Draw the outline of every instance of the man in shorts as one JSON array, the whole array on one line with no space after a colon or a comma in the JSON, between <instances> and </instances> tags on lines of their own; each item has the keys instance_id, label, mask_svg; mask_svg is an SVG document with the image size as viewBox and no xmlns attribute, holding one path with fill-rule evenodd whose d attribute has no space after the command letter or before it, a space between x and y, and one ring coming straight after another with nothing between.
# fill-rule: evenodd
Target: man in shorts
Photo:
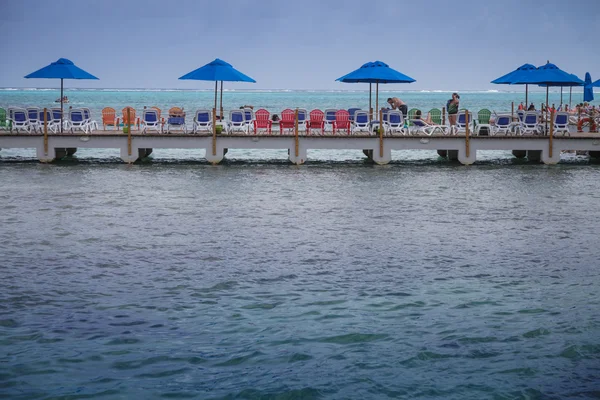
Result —
<instances>
[{"instance_id":1,"label":"man in shorts","mask_svg":"<svg viewBox=\"0 0 600 400\"><path fill-rule=\"evenodd\" d=\"M399 109L402 113L404 118L406 118L408 111L408 109L406 103L396 97L392 98L388 98L387 101L394 110Z\"/></svg>"}]
</instances>

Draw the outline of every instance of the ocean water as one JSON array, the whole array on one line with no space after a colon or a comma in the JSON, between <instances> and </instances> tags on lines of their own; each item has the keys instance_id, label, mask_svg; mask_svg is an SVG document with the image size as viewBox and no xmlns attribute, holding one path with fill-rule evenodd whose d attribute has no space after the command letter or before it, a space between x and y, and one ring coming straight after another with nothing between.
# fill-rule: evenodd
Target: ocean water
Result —
<instances>
[{"instance_id":1,"label":"ocean water","mask_svg":"<svg viewBox=\"0 0 600 400\"><path fill-rule=\"evenodd\" d=\"M51 164L38 163L32 150L0 150L0 398L15 399L478 399L600 399L600 252L597 223L600 219L600 166L581 156L566 154L559 165L546 166L512 158L508 152L485 152L478 164L467 167L439 159L429 152L397 152L393 162L383 167L367 162L361 152L312 151L305 166L291 166L280 152L231 151L223 164L212 167L196 151L156 151L152 159L132 165L122 164L116 150L79 150L74 157ZM151 96L146 101L201 96L202 92L125 92L122 97ZM360 93L319 94L353 103ZM274 94L251 94L261 101L281 108ZM101 106L103 93L80 91ZM488 100L516 94L480 94ZM22 102L36 104L37 90ZM316 94L296 94L296 103Z\"/></svg>"},{"instance_id":2,"label":"ocean water","mask_svg":"<svg viewBox=\"0 0 600 400\"><path fill-rule=\"evenodd\" d=\"M139 164L0 162L2 181L0 224L0 397L13 399L150 398L247 399L532 399L599 398L600 366L600 282L598 232L600 189L600 168L595 165L563 164L555 166L487 164L471 167L449 164L392 164L382 167L358 162L309 164L301 167L280 163L232 163L214 167L196 162Z\"/></svg>"}]
</instances>

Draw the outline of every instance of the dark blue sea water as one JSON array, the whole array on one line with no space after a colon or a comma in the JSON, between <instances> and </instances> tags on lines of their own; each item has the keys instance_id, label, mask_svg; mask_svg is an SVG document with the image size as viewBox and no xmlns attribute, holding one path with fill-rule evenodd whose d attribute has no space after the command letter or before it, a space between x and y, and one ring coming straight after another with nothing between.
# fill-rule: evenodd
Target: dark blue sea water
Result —
<instances>
[{"instance_id":1,"label":"dark blue sea water","mask_svg":"<svg viewBox=\"0 0 600 400\"><path fill-rule=\"evenodd\" d=\"M600 166L579 162L547 166L515 162L485 163L469 167L432 161L374 166L365 162L316 162L298 167L282 162L232 162L214 167L200 161L129 164L75 161L48 165L4 160L0 166L0 399L138 399L183 398L214 399L600 399L600 250L598 232L600 217Z\"/></svg>"}]
</instances>

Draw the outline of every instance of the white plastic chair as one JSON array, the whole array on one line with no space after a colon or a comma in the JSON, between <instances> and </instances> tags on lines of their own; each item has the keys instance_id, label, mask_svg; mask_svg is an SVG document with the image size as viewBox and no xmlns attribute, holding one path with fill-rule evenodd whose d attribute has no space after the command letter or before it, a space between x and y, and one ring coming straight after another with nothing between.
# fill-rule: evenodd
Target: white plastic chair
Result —
<instances>
[{"instance_id":1,"label":"white plastic chair","mask_svg":"<svg viewBox=\"0 0 600 400\"><path fill-rule=\"evenodd\" d=\"M158 111L154 108L148 109L145 108L142 112L141 124L143 125L142 133L146 133L150 129L152 129L158 133L162 133L162 125L158 115Z\"/></svg>"},{"instance_id":2,"label":"white plastic chair","mask_svg":"<svg viewBox=\"0 0 600 400\"><path fill-rule=\"evenodd\" d=\"M26 110L28 115L30 127L34 132L37 132L38 128L40 128L39 119L39 115L42 110L38 107L27 107Z\"/></svg>"},{"instance_id":3,"label":"white plastic chair","mask_svg":"<svg viewBox=\"0 0 600 400\"><path fill-rule=\"evenodd\" d=\"M246 122L245 112L242 110L231 110L230 112L228 125L227 129L228 133L240 132L243 133L248 133L248 126Z\"/></svg>"},{"instance_id":4,"label":"white plastic chair","mask_svg":"<svg viewBox=\"0 0 600 400\"><path fill-rule=\"evenodd\" d=\"M324 129L326 131L333 131L333 125L335 121L335 117L337 110L338 109L325 109L324 112L324 124L325 122Z\"/></svg>"},{"instance_id":5,"label":"white plastic chair","mask_svg":"<svg viewBox=\"0 0 600 400\"><path fill-rule=\"evenodd\" d=\"M244 120L247 126L247 130L249 133L253 126L254 114L254 112L252 108L247 107L243 109L244 115Z\"/></svg>"},{"instance_id":6,"label":"white plastic chair","mask_svg":"<svg viewBox=\"0 0 600 400\"><path fill-rule=\"evenodd\" d=\"M387 119L388 120L384 119L384 125L387 133L391 134L398 133L405 135L406 131L404 126L405 122L402 112L397 110L391 110L387 112Z\"/></svg>"},{"instance_id":7,"label":"white plastic chair","mask_svg":"<svg viewBox=\"0 0 600 400\"><path fill-rule=\"evenodd\" d=\"M9 119L12 125L11 132L14 128L18 133L20 129L30 133L32 127L29 121L28 113L26 109L21 108L11 107L9 110Z\"/></svg>"},{"instance_id":8,"label":"white plastic chair","mask_svg":"<svg viewBox=\"0 0 600 400\"><path fill-rule=\"evenodd\" d=\"M495 121L495 125L492 127L491 134L494 135L501 133L508 135L510 134L514 126L512 122L512 117L509 115L504 114L500 115L497 115Z\"/></svg>"},{"instance_id":9,"label":"white plastic chair","mask_svg":"<svg viewBox=\"0 0 600 400\"><path fill-rule=\"evenodd\" d=\"M80 109L70 109L69 112L68 126L72 134L76 130L80 130L87 134L88 132L88 126L87 121L85 117L84 110Z\"/></svg>"},{"instance_id":10,"label":"white plastic chair","mask_svg":"<svg viewBox=\"0 0 600 400\"><path fill-rule=\"evenodd\" d=\"M460 110L457 115L456 125L456 129L454 133L457 134L461 132L466 132L467 125L469 126L470 130L470 132L473 132L472 127L472 114L470 111L467 115L465 110Z\"/></svg>"},{"instance_id":11,"label":"white plastic chair","mask_svg":"<svg viewBox=\"0 0 600 400\"><path fill-rule=\"evenodd\" d=\"M193 124L192 133L198 133L204 131L208 132L212 132L212 115L210 110L202 110L200 109L196 111Z\"/></svg>"},{"instance_id":12,"label":"white plastic chair","mask_svg":"<svg viewBox=\"0 0 600 400\"><path fill-rule=\"evenodd\" d=\"M362 132L371 133L371 128L370 124L369 115L367 111L357 110L354 114L354 121L352 131L353 134L358 132Z\"/></svg>"},{"instance_id":13,"label":"white plastic chair","mask_svg":"<svg viewBox=\"0 0 600 400\"><path fill-rule=\"evenodd\" d=\"M557 134L561 132L563 133L563 136L567 135L571 136L568 128L569 122L569 113L567 112L557 112L554 116L554 134Z\"/></svg>"},{"instance_id":14,"label":"white plastic chair","mask_svg":"<svg viewBox=\"0 0 600 400\"><path fill-rule=\"evenodd\" d=\"M446 135L449 131L447 126L441 125L431 125L427 124L424 120L420 119L411 119L412 134L424 134L430 136L437 132Z\"/></svg>"},{"instance_id":15,"label":"white plastic chair","mask_svg":"<svg viewBox=\"0 0 600 400\"><path fill-rule=\"evenodd\" d=\"M542 127L539 122L539 113L532 111L530 112L525 112L523 119L520 126L520 131L521 135L527 134L529 133L533 134L537 134L541 133Z\"/></svg>"}]
</instances>

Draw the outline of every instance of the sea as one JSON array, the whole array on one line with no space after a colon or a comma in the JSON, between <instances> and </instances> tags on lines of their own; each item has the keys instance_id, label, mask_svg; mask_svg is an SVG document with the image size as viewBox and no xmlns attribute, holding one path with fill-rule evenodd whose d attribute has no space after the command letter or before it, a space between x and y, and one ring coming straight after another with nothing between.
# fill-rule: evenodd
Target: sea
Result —
<instances>
[{"instance_id":1,"label":"sea","mask_svg":"<svg viewBox=\"0 0 600 400\"><path fill-rule=\"evenodd\" d=\"M21 399L600 399L600 252L597 227L600 220L600 164L577 154L563 154L560 164L548 166L513 157L509 152L489 152L467 167L426 152L396 152L390 165L375 166L359 151L312 151L302 167L290 164L285 153L231 149L223 163L213 166L205 161L202 153L189 150L156 150L149 159L130 165L120 161L118 151L81 149L71 157L49 164L38 163L33 150L1 149L0 160L0 398ZM199 91L68 90L71 106L89 106L97 116L102 107L184 106L186 110L210 108L214 93ZM285 107L324 108L368 107L366 92L273 91L225 92L224 108L249 104L278 113ZM510 110L510 101L522 102L523 92L461 92L461 106ZM52 107L57 90L0 90L0 106L35 105ZM443 106L450 92L389 92L421 110ZM544 102L546 93L533 93L533 101Z\"/></svg>"}]
</instances>

